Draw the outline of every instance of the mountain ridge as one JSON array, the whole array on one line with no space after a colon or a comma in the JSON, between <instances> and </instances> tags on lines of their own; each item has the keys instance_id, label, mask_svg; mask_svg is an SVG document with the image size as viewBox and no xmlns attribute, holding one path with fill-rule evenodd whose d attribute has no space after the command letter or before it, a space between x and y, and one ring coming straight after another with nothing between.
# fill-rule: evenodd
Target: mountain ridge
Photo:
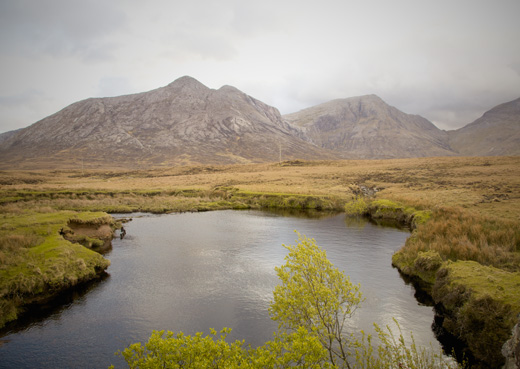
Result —
<instances>
[{"instance_id":1,"label":"mountain ridge","mask_svg":"<svg viewBox=\"0 0 520 369\"><path fill-rule=\"evenodd\" d=\"M473 156L496 156L511 155L515 156L520 155L520 98L508 102L500 104L487 111L479 118L473 122L457 130L449 131L450 139L450 143L460 155Z\"/></svg>"},{"instance_id":2,"label":"mountain ridge","mask_svg":"<svg viewBox=\"0 0 520 369\"><path fill-rule=\"evenodd\" d=\"M275 161L279 159L281 145L286 158L334 158L333 154L318 149L304 139L300 131L283 120L278 110L230 86L215 90L207 87L191 77L182 77L166 86L143 93L103 98L91 98L74 103L54 114L41 120L6 139L0 146L0 152L7 165L15 165L46 156L50 161L85 160L100 164L110 161L115 165L128 166L139 162L143 165L171 165L197 163L225 164L243 162Z\"/></svg>"},{"instance_id":3,"label":"mountain ridge","mask_svg":"<svg viewBox=\"0 0 520 369\"><path fill-rule=\"evenodd\" d=\"M362 158L389 158L456 155L449 146L447 134L436 127L433 123L418 115L407 114L385 103L379 96L373 94L343 99L337 99L284 116L286 120L304 129L314 143L320 147L336 150L348 156L356 155Z\"/></svg>"},{"instance_id":4,"label":"mountain ridge","mask_svg":"<svg viewBox=\"0 0 520 369\"><path fill-rule=\"evenodd\" d=\"M407 114L388 104L375 94L334 100L282 116L276 108L262 102L232 86L224 85L218 89L211 89L192 77L183 76L165 86L145 92L112 97L90 98L76 102L26 128L0 134L1 168L72 167L85 162L94 167L118 166L123 167L172 165L249 163L301 159L376 159L433 156L478 155L482 152L498 154L481 147L466 149L481 124L467 126L455 131L442 131L425 118L418 115ZM515 144L518 131L520 110L506 105L506 111L498 106L485 113L481 119L495 117L510 121L508 135ZM510 148L499 152L508 155Z\"/></svg>"}]
</instances>

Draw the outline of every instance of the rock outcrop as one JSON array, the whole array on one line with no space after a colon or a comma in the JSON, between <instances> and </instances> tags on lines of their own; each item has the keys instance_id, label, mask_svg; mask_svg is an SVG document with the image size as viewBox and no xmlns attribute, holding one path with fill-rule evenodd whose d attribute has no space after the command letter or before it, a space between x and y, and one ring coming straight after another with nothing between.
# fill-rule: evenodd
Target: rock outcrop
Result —
<instances>
[{"instance_id":1,"label":"rock outcrop","mask_svg":"<svg viewBox=\"0 0 520 369\"><path fill-rule=\"evenodd\" d=\"M520 369L520 316L519 321L513 328L511 338L503 345L502 350L502 355L506 358L506 362L503 369Z\"/></svg>"}]
</instances>

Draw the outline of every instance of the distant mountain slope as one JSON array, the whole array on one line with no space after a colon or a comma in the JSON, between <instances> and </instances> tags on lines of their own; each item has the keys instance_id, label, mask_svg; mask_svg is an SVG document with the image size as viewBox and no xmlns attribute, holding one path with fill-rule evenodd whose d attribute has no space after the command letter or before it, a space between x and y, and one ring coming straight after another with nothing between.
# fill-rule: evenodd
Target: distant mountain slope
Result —
<instances>
[{"instance_id":1,"label":"distant mountain slope","mask_svg":"<svg viewBox=\"0 0 520 369\"><path fill-rule=\"evenodd\" d=\"M395 158L455 155L448 142L448 135L423 117L406 114L391 106L375 95L369 95L344 99L335 100L284 116L287 121L302 128L311 141L320 147L338 152L347 157L368 158Z\"/></svg>"},{"instance_id":2,"label":"distant mountain slope","mask_svg":"<svg viewBox=\"0 0 520 369\"><path fill-rule=\"evenodd\" d=\"M69 168L143 167L163 165L248 163L298 159L362 159L473 155L520 155L520 99L494 107L472 124L455 131L444 132L421 116L406 114L373 95L334 100L282 117L278 110L230 86L224 86L217 90L208 88L191 77L181 77L167 86L137 94L106 98L93 98L77 102L50 116L26 128L0 134L0 169Z\"/></svg>"},{"instance_id":3,"label":"distant mountain slope","mask_svg":"<svg viewBox=\"0 0 520 369\"><path fill-rule=\"evenodd\" d=\"M520 155L520 98L509 102L501 104L484 113L482 117L460 129L448 132L450 139L450 144L460 155L469 156L483 156Z\"/></svg>"},{"instance_id":4,"label":"distant mountain slope","mask_svg":"<svg viewBox=\"0 0 520 369\"><path fill-rule=\"evenodd\" d=\"M0 145L4 142L8 140L12 137L17 133L23 129L24 128L20 129L19 129L6 132L0 134Z\"/></svg>"},{"instance_id":5,"label":"distant mountain slope","mask_svg":"<svg viewBox=\"0 0 520 369\"><path fill-rule=\"evenodd\" d=\"M283 120L278 110L259 101L230 86L225 86L217 90L210 89L191 77L182 77L165 87L142 93L117 97L89 99L75 103L56 113L8 137L0 146L4 167L15 164L22 167L31 167L40 162L45 167L67 163L96 163L100 166L119 166L203 163L221 164L230 163L274 161L279 160L281 148L284 160L297 158L306 159L334 158L333 154L328 153L305 141L301 131Z\"/></svg>"}]
</instances>

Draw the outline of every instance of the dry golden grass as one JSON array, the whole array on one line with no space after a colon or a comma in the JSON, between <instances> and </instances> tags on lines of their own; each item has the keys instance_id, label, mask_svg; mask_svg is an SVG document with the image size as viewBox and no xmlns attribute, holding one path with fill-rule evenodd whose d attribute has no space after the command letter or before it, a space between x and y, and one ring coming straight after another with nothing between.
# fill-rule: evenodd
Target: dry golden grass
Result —
<instances>
[{"instance_id":1,"label":"dry golden grass","mask_svg":"<svg viewBox=\"0 0 520 369\"><path fill-rule=\"evenodd\" d=\"M439 206L460 207L483 214L520 221L520 157L457 158L422 158L416 159L294 162L217 166L202 166L163 168L139 171L73 170L61 171L0 171L0 189L5 199L17 191L86 191L83 200L88 201L88 191L104 191L108 193L107 203L111 192L126 191L170 191L192 189L208 191L218 187L230 187L249 192L282 193L335 196L350 199L361 186L381 189L375 196L401 202L415 207L432 209Z\"/></svg>"}]
</instances>

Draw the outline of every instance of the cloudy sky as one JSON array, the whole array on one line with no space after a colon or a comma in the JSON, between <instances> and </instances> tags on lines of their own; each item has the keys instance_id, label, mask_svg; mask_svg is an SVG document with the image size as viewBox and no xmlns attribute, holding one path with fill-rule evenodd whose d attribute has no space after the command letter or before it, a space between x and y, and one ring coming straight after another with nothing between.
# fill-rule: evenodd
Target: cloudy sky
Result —
<instances>
[{"instance_id":1,"label":"cloudy sky","mask_svg":"<svg viewBox=\"0 0 520 369\"><path fill-rule=\"evenodd\" d=\"M442 129L455 129L473 121L495 105L520 97L520 0L247 0L78 0L0 0L0 133L27 126L77 101L92 97L114 96L146 91L164 86L184 75L192 76L210 88L232 85L252 96L278 108L284 114L334 99L375 93L388 103L407 113L423 115Z\"/></svg>"}]
</instances>

